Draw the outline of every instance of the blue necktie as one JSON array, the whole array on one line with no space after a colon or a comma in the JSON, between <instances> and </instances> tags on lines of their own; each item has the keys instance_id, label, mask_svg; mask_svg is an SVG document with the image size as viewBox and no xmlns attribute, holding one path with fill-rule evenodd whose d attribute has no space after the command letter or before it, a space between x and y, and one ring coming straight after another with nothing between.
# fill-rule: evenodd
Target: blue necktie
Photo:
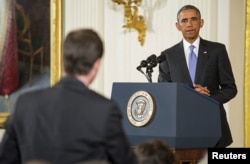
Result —
<instances>
[{"instance_id":1,"label":"blue necktie","mask_svg":"<svg viewBox=\"0 0 250 164\"><path fill-rule=\"evenodd\" d=\"M196 56L194 51L193 51L195 47L194 45L190 45L189 49L190 47L189 62L189 70L190 76L192 80L193 84L195 81L195 74L196 70L197 56Z\"/></svg>"}]
</instances>

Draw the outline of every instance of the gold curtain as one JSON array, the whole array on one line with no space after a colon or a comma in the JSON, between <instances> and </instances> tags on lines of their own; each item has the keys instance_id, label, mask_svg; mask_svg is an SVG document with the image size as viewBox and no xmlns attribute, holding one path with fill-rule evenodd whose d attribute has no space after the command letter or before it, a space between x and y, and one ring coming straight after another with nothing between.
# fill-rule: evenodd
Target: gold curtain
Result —
<instances>
[{"instance_id":1,"label":"gold curtain","mask_svg":"<svg viewBox=\"0 0 250 164\"><path fill-rule=\"evenodd\" d=\"M245 147L250 147L250 0L247 0L246 13L246 21L245 44L245 69L244 90L244 101L245 119Z\"/></svg>"}]
</instances>

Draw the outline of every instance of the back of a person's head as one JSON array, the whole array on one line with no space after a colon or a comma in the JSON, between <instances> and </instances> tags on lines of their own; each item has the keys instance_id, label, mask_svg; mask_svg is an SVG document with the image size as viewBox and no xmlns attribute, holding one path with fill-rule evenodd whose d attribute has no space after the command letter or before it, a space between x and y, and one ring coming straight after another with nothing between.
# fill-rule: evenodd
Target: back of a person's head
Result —
<instances>
[{"instance_id":1,"label":"back of a person's head","mask_svg":"<svg viewBox=\"0 0 250 164\"><path fill-rule=\"evenodd\" d=\"M31 160L24 163L27 164L53 164L49 162L44 160Z\"/></svg>"},{"instance_id":2,"label":"back of a person's head","mask_svg":"<svg viewBox=\"0 0 250 164\"><path fill-rule=\"evenodd\" d=\"M164 141L157 139L149 139L151 140L146 140L139 144L136 149L137 159L138 157L139 164L174 164L175 162L175 158L174 154L171 149Z\"/></svg>"},{"instance_id":3,"label":"back of a person's head","mask_svg":"<svg viewBox=\"0 0 250 164\"><path fill-rule=\"evenodd\" d=\"M91 69L93 65L97 59L102 57L104 50L104 46L102 41L98 34L93 30L91 29L78 29L80 30L76 30L69 32L69 33L64 41L63 46L63 63L65 72L69 75L84 74L88 74Z\"/></svg>"},{"instance_id":4,"label":"back of a person's head","mask_svg":"<svg viewBox=\"0 0 250 164\"><path fill-rule=\"evenodd\" d=\"M89 160L87 161L86 161L78 163L76 164L111 164L109 161L105 160Z\"/></svg>"},{"instance_id":5,"label":"back of a person's head","mask_svg":"<svg viewBox=\"0 0 250 164\"><path fill-rule=\"evenodd\" d=\"M78 162L74 164L112 164L107 160L101 160L95 159L97 160L89 160L82 162ZM32 160L25 162L25 164L52 164L52 163L42 160Z\"/></svg>"}]
</instances>

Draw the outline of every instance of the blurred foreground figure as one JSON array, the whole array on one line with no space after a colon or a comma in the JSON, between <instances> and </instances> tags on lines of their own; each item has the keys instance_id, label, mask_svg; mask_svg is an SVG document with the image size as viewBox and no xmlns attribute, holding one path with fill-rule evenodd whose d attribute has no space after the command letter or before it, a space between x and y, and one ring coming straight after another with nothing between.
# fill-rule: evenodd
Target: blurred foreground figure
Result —
<instances>
[{"instance_id":1,"label":"blurred foreground figure","mask_svg":"<svg viewBox=\"0 0 250 164\"><path fill-rule=\"evenodd\" d=\"M146 140L139 144L137 148L136 147L136 152L138 159L139 164L175 164L175 156L170 148L164 141L157 139L148 139L150 140Z\"/></svg>"},{"instance_id":2,"label":"blurred foreground figure","mask_svg":"<svg viewBox=\"0 0 250 164\"><path fill-rule=\"evenodd\" d=\"M63 46L63 62L65 75L54 87L34 91L21 95L17 101L15 110L5 123L6 130L0 148L0 163L7 164L14 163L12 164L24 163L28 161L47 161L53 164L73 164L91 160L105 160L115 164L131 164L136 163L136 158L125 135L121 122L122 116L116 103L104 97L89 89L88 86L94 79L99 69L102 56L104 50L103 43L97 33L90 29L82 29L70 32L67 36Z\"/></svg>"}]
</instances>

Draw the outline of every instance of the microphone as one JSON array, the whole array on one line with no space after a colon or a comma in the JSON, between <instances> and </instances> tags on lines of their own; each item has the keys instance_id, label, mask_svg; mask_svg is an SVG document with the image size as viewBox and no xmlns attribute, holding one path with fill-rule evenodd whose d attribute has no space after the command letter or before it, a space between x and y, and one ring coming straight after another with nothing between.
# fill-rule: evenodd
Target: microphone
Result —
<instances>
[{"instance_id":1,"label":"microphone","mask_svg":"<svg viewBox=\"0 0 250 164\"><path fill-rule=\"evenodd\" d=\"M142 67L146 67L148 63L146 60L142 60L140 64L137 68L137 70L139 70L140 71Z\"/></svg>"},{"instance_id":2,"label":"microphone","mask_svg":"<svg viewBox=\"0 0 250 164\"><path fill-rule=\"evenodd\" d=\"M166 56L163 54L159 56L158 56L156 60L157 60L157 63L160 63L166 60Z\"/></svg>"},{"instance_id":3,"label":"microphone","mask_svg":"<svg viewBox=\"0 0 250 164\"><path fill-rule=\"evenodd\" d=\"M153 61L157 58L155 54L153 54L149 56L146 60L148 63Z\"/></svg>"},{"instance_id":4,"label":"microphone","mask_svg":"<svg viewBox=\"0 0 250 164\"><path fill-rule=\"evenodd\" d=\"M158 63L160 63L166 59L165 55L161 55L157 57L155 54L153 54L149 56L146 60L142 60L140 64L136 69L142 73L146 77L149 82L152 82L152 76L153 68L157 66ZM146 67L146 73L144 73L144 70L143 72L141 68L143 67Z\"/></svg>"},{"instance_id":5,"label":"microphone","mask_svg":"<svg viewBox=\"0 0 250 164\"><path fill-rule=\"evenodd\" d=\"M147 65L147 69L150 69L156 66L157 64L157 56L154 54L152 54L152 55L148 57L146 61L148 62Z\"/></svg>"}]
</instances>

